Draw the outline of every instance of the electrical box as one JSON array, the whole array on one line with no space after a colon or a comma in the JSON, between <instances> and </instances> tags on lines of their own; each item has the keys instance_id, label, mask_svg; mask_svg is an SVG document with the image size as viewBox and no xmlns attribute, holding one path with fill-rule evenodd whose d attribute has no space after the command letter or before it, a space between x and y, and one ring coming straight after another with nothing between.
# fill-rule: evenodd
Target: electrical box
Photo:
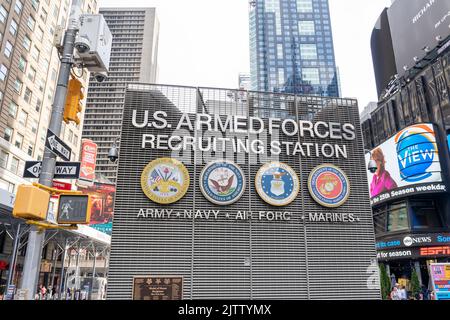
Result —
<instances>
[{"instance_id":1,"label":"electrical box","mask_svg":"<svg viewBox=\"0 0 450 320\"><path fill-rule=\"evenodd\" d=\"M61 26L58 25L56 28L53 41L53 44L59 51L62 50L63 46L63 40L65 32L65 27Z\"/></svg>"},{"instance_id":2,"label":"electrical box","mask_svg":"<svg viewBox=\"0 0 450 320\"><path fill-rule=\"evenodd\" d=\"M17 193L15 203L13 211L13 217L31 220L43 221L46 220L47 214L50 198L50 194L46 191L42 190L37 187L30 185L19 185Z\"/></svg>"},{"instance_id":3,"label":"electrical box","mask_svg":"<svg viewBox=\"0 0 450 320\"><path fill-rule=\"evenodd\" d=\"M79 59L90 72L107 73L109 70L110 59L112 43L112 34L102 14L83 14L81 17L81 26L75 42L76 51ZM78 50L78 48L82 48L85 50Z\"/></svg>"}]
</instances>

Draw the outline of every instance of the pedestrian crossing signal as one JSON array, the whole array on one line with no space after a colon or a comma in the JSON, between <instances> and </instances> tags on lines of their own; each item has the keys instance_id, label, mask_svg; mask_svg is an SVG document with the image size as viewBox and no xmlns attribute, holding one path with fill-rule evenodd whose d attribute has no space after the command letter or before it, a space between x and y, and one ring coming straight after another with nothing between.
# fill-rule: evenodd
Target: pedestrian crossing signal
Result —
<instances>
[{"instance_id":1,"label":"pedestrian crossing signal","mask_svg":"<svg viewBox=\"0 0 450 320\"><path fill-rule=\"evenodd\" d=\"M88 195L66 195L62 194L59 198L58 212L58 216L57 220L58 224L90 224L91 206L91 197Z\"/></svg>"}]
</instances>

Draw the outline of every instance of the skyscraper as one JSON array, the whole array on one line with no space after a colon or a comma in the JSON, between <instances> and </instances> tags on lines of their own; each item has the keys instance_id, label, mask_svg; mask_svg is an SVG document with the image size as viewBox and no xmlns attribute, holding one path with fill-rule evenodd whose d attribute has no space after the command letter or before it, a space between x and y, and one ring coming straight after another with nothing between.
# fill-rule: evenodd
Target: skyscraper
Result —
<instances>
[{"instance_id":1,"label":"skyscraper","mask_svg":"<svg viewBox=\"0 0 450 320\"><path fill-rule=\"evenodd\" d=\"M53 43L55 35L60 27L66 25L70 10L70 1L49 0L45 1L30 0L10 0L0 2L0 188L15 194L18 185L30 182L22 178L25 161L36 160L42 160L58 74L59 60L58 53ZM78 160L82 124L78 125L63 123L60 136L72 149L72 160ZM87 13L98 13L97 0L83 1L82 12ZM89 77L89 73L76 70L76 74L82 74L82 82L86 88Z\"/></svg>"},{"instance_id":2,"label":"skyscraper","mask_svg":"<svg viewBox=\"0 0 450 320\"><path fill-rule=\"evenodd\" d=\"M84 127L83 131L83 138L91 139L99 146L98 151L96 172L98 178L102 177L114 183L116 179L117 165L110 162L107 156L109 150L120 136L121 132L123 107L126 85L131 82L143 82L154 83L157 79L159 25L155 8L101 8L100 12L104 17L113 35L113 39L109 74L106 82L98 83L94 79L89 87Z\"/></svg>"},{"instance_id":3,"label":"skyscraper","mask_svg":"<svg viewBox=\"0 0 450 320\"><path fill-rule=\"evenodd\" d=\"M302 94L310 94L324 96L339 96L338 82L336 68L328 0L251 0L250 5L250 44L251 66L251 90Z\"/></svg>"}]
</instances>

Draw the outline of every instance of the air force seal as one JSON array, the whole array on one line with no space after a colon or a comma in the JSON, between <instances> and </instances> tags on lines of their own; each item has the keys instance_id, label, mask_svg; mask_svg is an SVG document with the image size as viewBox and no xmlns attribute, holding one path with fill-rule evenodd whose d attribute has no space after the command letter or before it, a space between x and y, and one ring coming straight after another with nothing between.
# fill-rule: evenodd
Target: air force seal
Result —
<instances>
[{"instance_id":1,"label":"air force seal","mask_svg":"<svg viewBox=\"0 0 450 320\"><path fill-rule=\"evenodd\" d=\"M298 177L294 170L286 164L278 162L271 162L260 168L255 179L255 184L256 190L261 198L270 205L277 206L285 206L291 203L297 196L300 190Z\"/></svg>"},{"instance_id":2,"label":"air force seal","mask_svg":"<svg viewBox=\"0 0 450 320\"><path fill-rule=\"evenodd\" d=\"M245 177L240 167L230 161L222 160L218 160L207 165L202 171L200 177L200 185L201 191L205 197L207 199L211 202L218 205L230 205L240 199L245 190Z\"/></svg>"},{"instance_id":3,"label":"air force seal","mask_svg":"<svg viewBox=\"0 0 450 320\"><path fill-rule=\"evenodd\" d=\"M313 199L322 206L330 208L336 208L342 206L347 200L350 194L350 185L347 177L341 169L335 166L328 164L327 164L316 167L310 174L308 184L309 191Z\"/></svg>"},{"instance_id":4,"label":"air force seal","mask_svg":"<svg viewBox=\"0 0 450 320\"><path fill-rule=\"evenodd\" d=\"M177 160L169 158L159 158L149 163L145 168L141 176L141 188L149 199L159 204L169 204L174 203L181 199L186 193L189 187L190 181L189 174L185 166Z\"/></svg>"}]
</instances>

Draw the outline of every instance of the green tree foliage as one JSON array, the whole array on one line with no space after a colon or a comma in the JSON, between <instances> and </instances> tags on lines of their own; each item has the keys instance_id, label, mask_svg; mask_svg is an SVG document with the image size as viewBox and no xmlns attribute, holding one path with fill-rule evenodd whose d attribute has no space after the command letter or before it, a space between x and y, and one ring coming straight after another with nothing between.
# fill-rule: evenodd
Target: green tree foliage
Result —
<instances>
[{"instance_id":1,"label":"green tree foliage","mask_svg":"<svg viewBox=\"0 0 450 320\"><path fill-rule=\"evenodd\" d=\"M384 264L380 264L379 268L380 270L380 281L382 297L385 300L389 299L391 290L390 279L388 274L387 273L386 268Z\"/></svg>"},{"instance_id":2,"label":"green tree foliage","mask_svg":"<svg viewBox=\"0 0 450 320\"><path fill-rule=\"evenodd\" d=\"M421 289L420 283L417 272L416 272L415 268L413 268L411 278L411 288L412 296L415 297L418 295Z\"/></svg>"}]
</instances>

